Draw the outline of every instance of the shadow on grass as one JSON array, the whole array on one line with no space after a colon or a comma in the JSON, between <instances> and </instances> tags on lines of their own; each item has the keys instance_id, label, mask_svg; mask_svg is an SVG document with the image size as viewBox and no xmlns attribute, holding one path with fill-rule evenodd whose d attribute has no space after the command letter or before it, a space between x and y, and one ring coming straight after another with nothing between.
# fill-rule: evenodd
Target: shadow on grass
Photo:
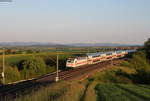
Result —
<instances>
[{"instance_id":1,"label":"shadow on grass","mask_svg":"<svg viewBox=\"0 0 150 101\"><path fill-rule=\"evenodd\" d=\"M97 100L95 101L106 101L106 98L103 94L104 90L103 92L100 88L99 90L99 85L101 84L97 84L95 87L95 91L97 95Z\"/></svg>"},{"instance_id":2,"label":"shadow on grass","mask_svg":"<svg viewBox=\"0 0 150 101\"><path fill-rule=\"evenodd\" d=\"M33 80L29 80L27 81L21 82L17 84L5 85L1 86L0 89L0 101L7 101L9 99L14 99L20 96L32 93L33 89L35 91L39 89L39 87L48 86L48 85L53 83L53 81L43 82L36 82L35 80L31 81Z\"/></svg>"},{"instance_id":3,"label":"shadow on grass","mask_svg":"<svg viewBox=\"0 0 150 101\"><path fill-rule=\"evenodd\" d=\"M145 89L150 89L150 84L148 88L148 85L137 85L138 87L147 88Z\"/></svg>"},{"instance_id":4,"label":"shadow on grass","mask_svg":"<svg viewBox=\"0 0 150 101\"><path fill-rule=\"evenodd\" d=\"M121 70L117 70L119 71L116 71L116 76L120 76L125 77L131 80L132 80L133 83L140 84L150 84L150 78L149 80L150 76L150 73L144 70L139 70L135 73L133 74L129 74Z\"/></svg>"}]
</instances>

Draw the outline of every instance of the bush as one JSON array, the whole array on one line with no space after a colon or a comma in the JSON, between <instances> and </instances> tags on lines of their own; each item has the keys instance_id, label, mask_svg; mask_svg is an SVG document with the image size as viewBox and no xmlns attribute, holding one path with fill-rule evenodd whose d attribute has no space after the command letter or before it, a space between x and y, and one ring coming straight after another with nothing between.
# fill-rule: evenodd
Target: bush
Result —
<instances>
[{"instance_id":1,"label":"bush","mask_svg":"<svg viewBox=\"0 0 150 101\"><path fill-rule=\"evenodd\" d=\"M129 67L130 65L131 64L127 61L125 61L121 63L120 66L122 66Z\"/></svg>"},{"instance_id":2,"label":"bush","mask_svg":"<svg viewBox=\"0 0 150 101\"><path fill-rule=\"evenodd\" d=\"M145 44L144 42L144 47L146 54L147 57L150 61L150 37L147 42L146 40Z\"/></svg>"},{"instance_id":3,"label":"bush","mask_svg":"<svg viewBox=\"0 0 150 101\"><path fill-rule=\"evenodd\" d=\"M145 69L145 70L150 72L150 66L148 60L146 58L146 54L142 52L140 52L138 53L133 55L133 57L131 61L130 62L131 67L135 68L136 70L140 70Z\"/></svg>"},{"instance_id":4,"label":"bush","mask_svg":"<svg viewBox=\"0 0 150 101\"><path fill-rule=\"evenodd\" d=\"M21 76L20 78L20 73L17 68L18 67L6 67L5 72L6 83L12 82L20 80Z\"/></svg>"}]
</instances>

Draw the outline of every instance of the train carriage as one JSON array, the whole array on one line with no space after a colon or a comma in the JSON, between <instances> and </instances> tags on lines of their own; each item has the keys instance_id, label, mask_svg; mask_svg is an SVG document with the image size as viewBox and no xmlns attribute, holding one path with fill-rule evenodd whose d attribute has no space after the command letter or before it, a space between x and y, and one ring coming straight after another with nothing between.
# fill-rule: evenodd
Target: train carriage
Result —
<instances>
[{"instance_id":1,"label":"train carriage","mask_svg":"<svg viewBox=\"0 0 150 101\"><path fill-rule=\"evenodd\" d=\"M107 52L106 55L106 60L110 60L114 58L114 54L116 53L112 52Z\"/></svg>"},{"instance_id":2,"label":"train carriage","mask_svg":"<svg viewBox=\"0 0 150 101\"><path fill-rule=\"evenodd\" d=\"M129 54L125 51L118 51L116 52L117 54L118 59L119 58L123 57L127 54Z\"/></svg>"},{"instance_id":3,"label":"train carriage","mask_svg":"<svg viewBox=\"0 0 150 101\"><path fill-rule=\"evenodd\" d=\"M88 64L94 64L100 62L104 60L106 55L103 53L92 53L87 55L88 59Z\"/></svg>"}]
</instances>

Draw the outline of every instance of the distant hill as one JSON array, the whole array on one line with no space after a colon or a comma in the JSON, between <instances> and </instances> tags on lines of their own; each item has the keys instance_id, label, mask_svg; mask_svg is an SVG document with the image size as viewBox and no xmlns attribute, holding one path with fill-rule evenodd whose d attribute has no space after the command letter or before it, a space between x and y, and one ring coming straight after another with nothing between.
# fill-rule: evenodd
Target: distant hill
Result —
<instances>
[{"instance_id":1,"label":"distant hill","mask_svg":"<svg viewBox=\"0 0 150 101\"><path fill-rule=\"evenodd\" d=\"M96 46L143 46L141 45L131 45L125 44L111 43L78 43L64 44L58 44L60 43L56 44L58 43L44 42L0 42L0 47L11 47L26 46L30 46L43 47L41 46L46 47L57 47L55 46L62 47L81 47Z\"/></svg>"},{"instance_id":2,"label":"distant hill","mask_svg":"<svg viewBox=\"0 0 150 101\"><path fill-rule=\"evenodd\" d=\"M115 47L124 46L122 47L131 46L144 46L142 45L138 45L132 44L134 45L129 44L125 44L113 43L72 43L74 44L69 44L67 45L78 47L86 47L90 46L88 47L93 46L98 46L96 47L101 46L110 46Z\"/></svg>"},{"instance_id":3,"label":"distant hill","mask_svg":"<svg viewBox=\"0 0 150 101\"><path fill-rule=\"evenodd\" d=\"M40 45L56 45L54 43L50 43L36 42L0 42L0 46L27 46Z\"/></svg>"}]
</instances>

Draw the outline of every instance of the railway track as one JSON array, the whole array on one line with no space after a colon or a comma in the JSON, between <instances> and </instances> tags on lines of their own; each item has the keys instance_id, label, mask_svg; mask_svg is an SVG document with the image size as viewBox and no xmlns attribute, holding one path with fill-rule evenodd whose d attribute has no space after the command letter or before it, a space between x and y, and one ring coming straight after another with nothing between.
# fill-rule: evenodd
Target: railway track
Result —
<instances>
[{"instance_id":1,"label":"railway track","mask_svg":"<svg viewBox=\"0 0 150 101\"><path fill-rule=\"evenodd\" d=\"M6 99L7 97L12 98L16 98L18 95L19 94L26 91L27 90L32 90L32 88L34 88L38 86L43 86L47 85L51 83L54 83L56 75L56 73L54 74L44 76L31 80L26 81L16 84L1 86L0 89L0 101L5 101L2 99ZM82 66L72 70L67 71L59 72L59 78L62 80L67 80L67 81L69 80L80 79L88 75L89 75L95 71L99 69L105 68L108 65L110 65L111 61L104 61L106 62L101 62L97 64L87 65ZM115 62L119 61L118 60L118 59L116 60L112 60Z\"/></svg>"}]
</instances>

